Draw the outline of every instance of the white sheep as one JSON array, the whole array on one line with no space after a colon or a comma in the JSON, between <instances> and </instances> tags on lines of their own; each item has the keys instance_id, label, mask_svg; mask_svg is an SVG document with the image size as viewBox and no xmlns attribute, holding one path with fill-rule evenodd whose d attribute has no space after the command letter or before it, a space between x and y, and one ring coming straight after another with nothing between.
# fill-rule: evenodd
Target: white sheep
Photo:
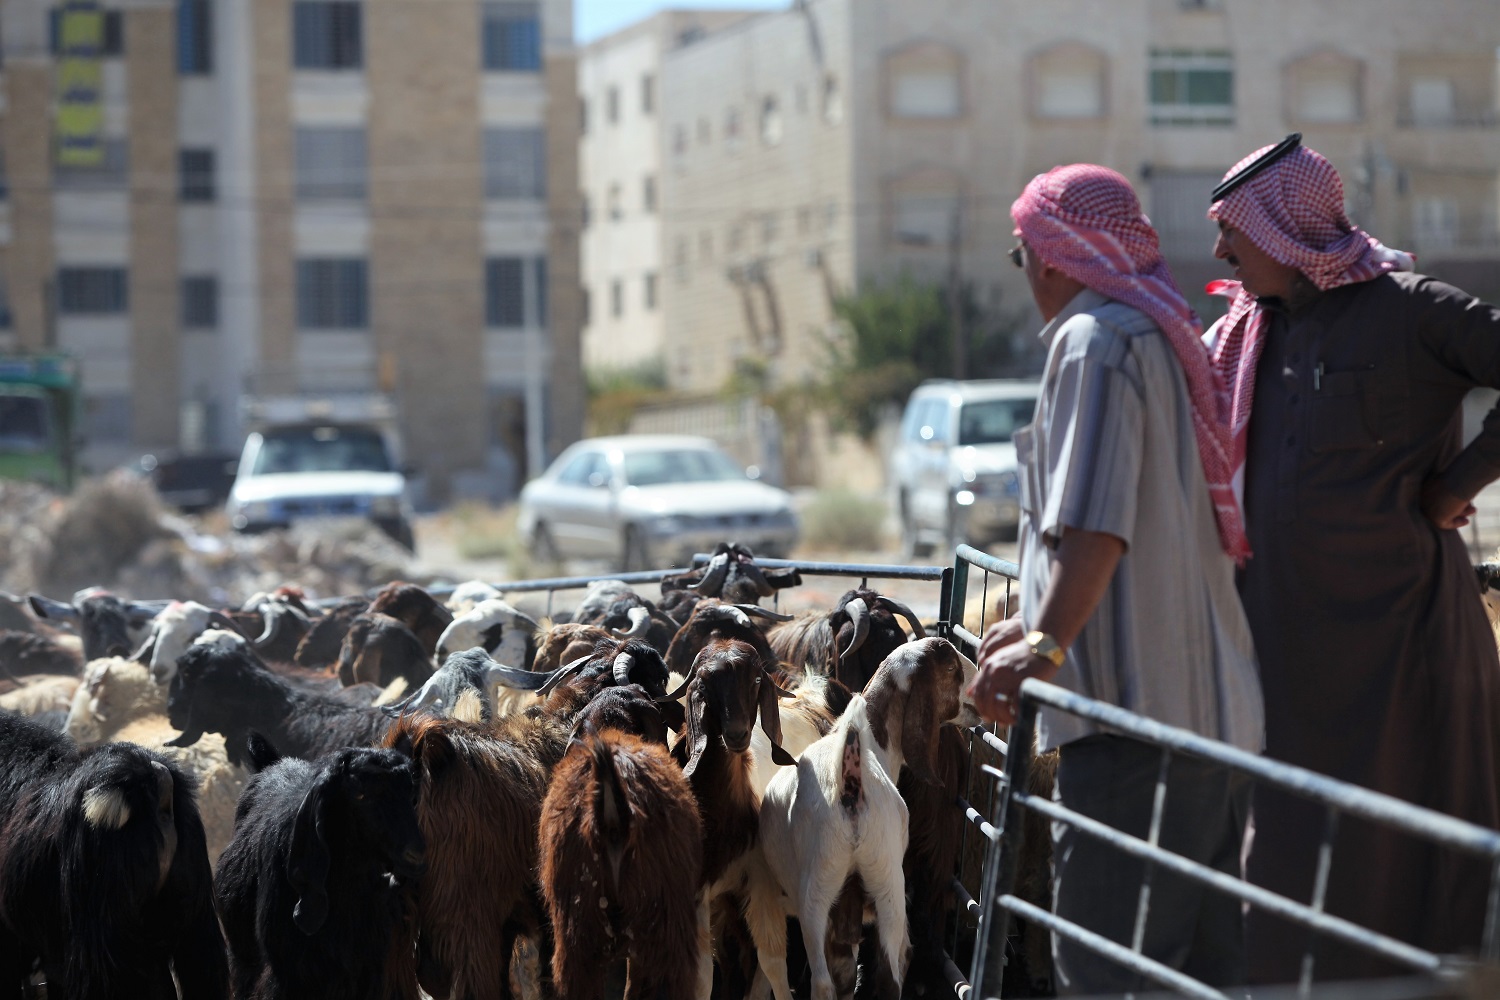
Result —
<instances>
[{"instance_id":1,"label":"white sheep","mask_svg":"<svg viewBox=\"0 0 1500 1000\"><path fill-rule=\"evenodd\" d=\"M0 696L0 710L26 716L32 716L51 711L68 711L79 684L78 677L50 674L37 674L16 678L19 687Z\"/></svg>"},{"instance_id":2,"label":"white sheep","mask_svg":"<svg viewBox=\"0 0 1500 1000\"><path fill-rule=\"evenodd\" d=\"M202 633L213 627L238 634L232 622L223 613L192 601L172 603L152 621L146 641L134 657L149 665L154 679L164 687L169 686L176 667L176 661Z\"/></svg>"},{"instance_id":3,"label":"white sheep","mask_svg":"<svg viewBox=\"0 0 1500 1000\"><path fill-rule=\"evenodd\" d=\"M480 602L467 612L455 618L442 633L436 645L436 656L439 663L444 663L450 655L480 646L495 660L504 665L525 670L531 667L537 648L536 634L540 627L537 622L504 601L496 598Z\"/></svg>"},{"instance_id":4,"label":"white sheep","mask_svg":"<svg viewBox=\"0 0 1500 1000\"><path fill-rule=\"evenodd\" d=\"M503 597L503 592L489 584L479 580L469 580L454 587L445 604L449 611L456 617L466 613L482 602Z\"/></svg>"}]
</instances>

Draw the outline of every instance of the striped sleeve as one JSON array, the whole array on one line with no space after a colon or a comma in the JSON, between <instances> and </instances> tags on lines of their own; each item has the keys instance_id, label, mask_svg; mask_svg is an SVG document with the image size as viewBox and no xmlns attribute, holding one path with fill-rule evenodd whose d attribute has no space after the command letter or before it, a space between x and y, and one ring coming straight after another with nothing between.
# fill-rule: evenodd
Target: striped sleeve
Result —
<instances>
[{"instance_id":1,"label":"striped sleeve","mask_svg":"<svg viewBox=\"0 0 1500 1000\"><path fill-rule=\"evenodd\" d=\"M1132 377L1128 337L1121 336L1089 315L1071 319L1058 333L1066 338L1054 388L1049 447L1049 485L1040 524L1042 535L1055 542L1070 528L1114 535L1130 547L1136 520L1144 441L1143 396L1139 377Z\"/></svg>"}]
</instances>

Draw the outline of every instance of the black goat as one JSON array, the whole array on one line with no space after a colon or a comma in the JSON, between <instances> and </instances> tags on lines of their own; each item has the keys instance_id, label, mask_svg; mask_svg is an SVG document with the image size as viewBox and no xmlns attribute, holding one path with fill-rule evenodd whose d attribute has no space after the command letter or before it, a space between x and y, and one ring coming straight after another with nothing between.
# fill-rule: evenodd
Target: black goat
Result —
<instances>
[{"instance_id":1,"label":"black goat","mask_svg":"<svg viewBox=\"0 0 1500 1000\"><path fill-rule=\"evenodd\" d=\"M31 608L38 617L68 622L77 627L82 638L85 661L108 656L130 656L146 639L145 629L156 616L169 605L171 601L127 602L101 589L88 589L75 594L71 603L64 603L33 594L28 597Z\"/></svg>"},{"instance_id":2,"label":"black goat","mask_svg":"<svg viewBox=\"0 0 1500 1000\"><path fill-rule=\"evenodd\" d=\"M228 978L224 947L210 896L211 872L192 779L167 758L132 744L108 744L80 753L70 739L16 716L0 716L0 963L0 992L14 996L25 987L36 964L45 972L50 996L79 1000L175 1000L174 974L184 1000L226 997Z\"/></svg>"},{"instance_id":3,"label":"black goat","mask_svg":"<svg viewBox=\"0 0 1500 1000\"><path fill-rule=\"evenodd\" d=\"M726 543L720 542L716 547L708 565L677 576L668 576L663 579L661 609L676 620L685 622L691 615L698 601L706 597L718 598L729 604L756 604L760 599L772 596L776 590L800 585L802 581L799 571L795 568L765 571L756 563L754 554L747 546L734 542Z\"/></svg>"},{"instance_id":4,"label":"black goat","mask_svg":"<svg viewBox=\"0 0 1500 1000\"><path fill-rule=\"evenodd\" d=\"M197 644L180 658L168 694L168 718L182 734L167 745L183 747L193 745L206 732L220 732L225 738L229 761L238 764L247 763L244 748L250 731L265 733L285 754L310 759L343 747L373 745L382 737L391 722L378 708L351 704L338 696L302 689L266 669L240 645Z\"/></svg>"},{"instance_id":5,"label":"black goat","mask_svg":"<svg viewBox=\"0 0 1500 1000\"><path fill-rule=\"evenodd\" d=\"M434 672L431 649L401 620L377 611L368 611L353 619L341 645L337 661L339 679L346 687L363 682L374 683L382 687L403 676L412 688L421 686Z\"/></svg>"},{"instance_id":6,"label":"black goat","mask_svg":"<svg viewBox=\"0 0 1500 1000\"><path fill-rule=\"evenodd\" d=\"M362 597L352 597L344 599L311 622L309 630L297 646L294 656L294 662L303 667L322 670L331 667L337 662L343 641L354 619L368 609L369 601Z\"/></svg>"},{"instance_id":7,"label":"black goat","mask_svg":"<svg viewBox=\"0 0 1500 1000\"><path fill-rule=\"evenodd\" d=\"M236 997L263 1000L304 997L394 1000L416 997L414 932L404 917L401 882L418 878L425 868L425 845L416 818L417 779L409 756L397 749L346 748L310 762L284 757L257 735L247 740L252 767L259 771L248 784L237 807L235 836L220 858L214 897L228 939Z\"/></svg>"}]
</instances>

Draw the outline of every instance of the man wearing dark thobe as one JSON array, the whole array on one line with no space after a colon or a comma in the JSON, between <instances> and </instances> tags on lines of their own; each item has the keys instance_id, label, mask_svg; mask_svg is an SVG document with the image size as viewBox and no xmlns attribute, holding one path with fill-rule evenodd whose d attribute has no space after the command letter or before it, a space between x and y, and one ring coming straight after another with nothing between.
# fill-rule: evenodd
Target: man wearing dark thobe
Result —
<instances>
[{"instance_id":1,"label":"man wearing dark thobe","mask_svg":"<svg viewBox=\"0 0 1500 1000\"><path fill-rule=\"evenodd\" d=\"M1260 662L1268 755L1486 826L1500 826L1500 664L1460 529L1473 513L1472 497L1500 475L1500 411L1491 414L1475 442L1461 446L1461 403L1469 389L1500 385L1500 310L1414 270L1412 257L1385 247L1347 220L1339 175L1323 157L1290 139L1279 147L1257 151L1229 172L1209 212L1221 228L1214 254L1234 267L1237 282L1215 283L1235 300L1206 338L1231 395L1234 453L1252 553L1238 580ZM1327 893L1327 911L1437 952L1474 951L1483 927L1489 872L1484 864L1345 816L1339 822ZM1326 818L1323 809L1260 786L1255 793L1251 880L1309 902ZM1295 980L1310 935L1256 910L1248 930L1252 982ZM1318 980L1388 974L1395 970L1346 949L1319 943L1316 970Z\"/></svg>"}]
</instances>

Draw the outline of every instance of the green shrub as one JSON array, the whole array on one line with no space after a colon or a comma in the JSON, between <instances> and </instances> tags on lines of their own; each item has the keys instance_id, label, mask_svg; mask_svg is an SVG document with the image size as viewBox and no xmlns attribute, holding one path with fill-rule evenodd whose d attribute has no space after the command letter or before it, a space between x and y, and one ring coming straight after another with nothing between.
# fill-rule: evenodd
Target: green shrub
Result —
<instances>
[{"instance_id":1,"label":"green shrub","mask_svg":"<svg viewBox=\"0 0 1500 1000\"><path fill-rule=\"evenodd\" d=\"M885 502L849 490L836 489L819 491L802 511L802 546L811 550L878 550L883 546L887 511Z\"/></svg>"}]
</instances>

